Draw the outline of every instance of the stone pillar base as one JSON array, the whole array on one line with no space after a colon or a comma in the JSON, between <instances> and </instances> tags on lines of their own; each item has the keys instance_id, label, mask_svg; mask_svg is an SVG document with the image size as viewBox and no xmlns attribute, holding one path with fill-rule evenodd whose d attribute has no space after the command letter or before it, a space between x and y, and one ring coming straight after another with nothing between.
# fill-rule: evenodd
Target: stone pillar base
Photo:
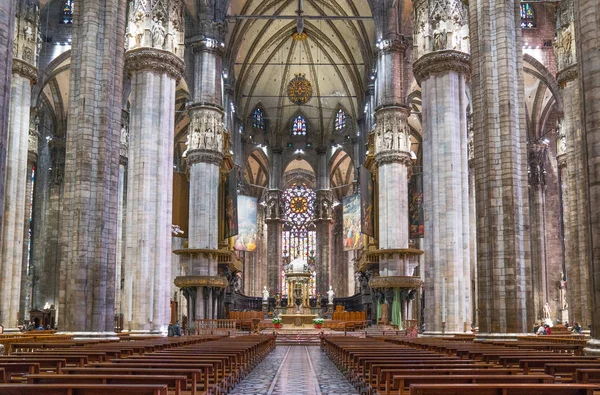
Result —
<instances>
[{"instance_id":1,"label":"stone pillar base","mask_svg":"<svg viewBox=\"0 0 600 395\"><path fill-rule=\"evenodd\" d=\"M328 304L327 309L327 318L330 319L332 318L333 311L334 309L334 305L332 304Z\"/></svg>"},{"instance_id":2,"label":"stone pillar base","mask_svg":"<svg viewBox=\"0 0 600 395\"><path fill-rule=\"evenodd\" d=\"M268 317L268 303L264 303L263 301L262 307L262 311L264 315L264 319L267 319Z\"/></svg>"}]
</instances>

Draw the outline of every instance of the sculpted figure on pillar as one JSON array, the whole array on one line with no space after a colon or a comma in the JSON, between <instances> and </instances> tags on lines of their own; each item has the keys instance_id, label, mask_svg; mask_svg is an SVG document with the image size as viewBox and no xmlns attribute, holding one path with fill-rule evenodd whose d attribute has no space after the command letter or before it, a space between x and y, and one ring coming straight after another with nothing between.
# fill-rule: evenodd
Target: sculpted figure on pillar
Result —
<instances>
[{"instance_id":1,"label":"sculpted figure on pillar","mask_svg":"<svg viewBox=\"0 0 600 395\"><path fill-rule=\"evenodd\" d=\"M402 107L388 107L377 110L376 114L375 141L375 152L377 156L385 155L387 156L397 154L407 157L410 163L410 157L411 139L409 127L407 122L407 118L409 114L409 109Z\"/></svg>"},{"instance_id":2,"label":"sculpted figure on pillar","mask_svg":"<svg viewBox=\"0 0 600 395\"><path fill-rule=\"evenodd\" d=\"M283 211L281 206L282 204L281 195L282 195L281 191L277 190L269 190L267 196L266 200L267 208L267 220L280 220L282 216Z\"/></svg>"},{"instance_id":3,"label":"sculpted figure on pillar","mask_svg":"<svg viewBox=\"0 0 600 395\"><path fill-rule=\"evenodd\" d=\"M33 81L37 78L37 71L36 67L38 54L39 18L39 8L34 0L21 0L16 2L15 25L15 29L13 47L13 71Z\"/></svg>"},{"instance_id":4,"label":"sculpted figure on pillar","mask_svg":"<svg viewBox=\"0 0 600 395\"><path fill-rule=\"evenodd\" d=\"M556 31L553 43L558 71L562 71L577 63L576 56L574 28L573 11L573 4L572 0L568 0L561 2L557 9L556 18Z\"/></svg>"},{"instance_id":5,"label":"sculpted figure on pillar","mask_svg":"<svg viewBox=\"0 0 600 395\"><path fill-rule=\"evenodd\" d=\"M545 169L545 163L547 155L547 145L541 142L534 142L530 143L528 156L529 174L529 181L530 185L535 186L543 186L546 184Z\"/></svg>"},{"instance_id":6,"label":"sculpted figure on pillar","mask_svg":"<svg viewBox=\"0 0 600 395\"><path fill-rule=\"evenodd\" d=\"M418 59L424 55L431 52L446 50L453 50L468 53L470 49L467 12L467 8L461 0L420 0L414 2L415 15L414 36L415 59Z\"/></svg>"},{"instance_id":7,"label":"sculpted figure on pillar","mask_svg":"<svg viewBox=\"0 0 600 395\"><path fill-rule=\"evenodd\" d=\"M202 107L190 110L190 120L187 153L195 150L212 151L219 154L223 154L222 150L223 146L223 127L222 120L223 114L219 109L210 107Z\"/></svg>"},{"instance_id":8,"label":"sculpted figure on pillar","mask_svg":"<svg viewBox=\"0 0 600 395\"><path fill-rule=\"evenodd\" d=\"M151 1L143 0L132 0L129 4L129 15L126 38L126 46L127 50L131 50L141 48L153 48L165 50L183 58L183 22L182 0Z\"/></svg>"},{"instance_id":9,"label":"sculpted figure on pillar","mask_svg":"<svg viewBox=\"0 0 600 395\"><path fill-rule=\"evenodd\" d=\"M332 214L331 210L333 203L333 196L331 190L317 190L317 200L315 204L315 220L332 220Z\"/></svg>"},{"instance_id":10,"label":"sculpted figure on pillar","mask_svg":"<svg viewBox=\"0 0 600 395\"><path fill-rule=\"evenodd\" d=\"M37 155L38 151L39 127L40 120L39 116L36 112L32 111L30 119L30 124L28 138L28 152L33 153Z\"/></svg>"}]
</instances>

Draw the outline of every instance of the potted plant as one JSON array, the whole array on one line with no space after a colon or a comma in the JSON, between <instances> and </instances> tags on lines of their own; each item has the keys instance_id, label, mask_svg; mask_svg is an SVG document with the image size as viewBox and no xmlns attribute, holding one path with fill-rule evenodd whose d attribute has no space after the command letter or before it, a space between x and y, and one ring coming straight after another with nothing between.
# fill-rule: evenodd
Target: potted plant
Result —
<instances>
[{"instance_id":1,"label":"potted plant","mask_svg":"<svg viewBox=\"0 0 600 395\"><path fill-rule=\"evenodd\" d=\"M324 322L323 318L314 318L313 321L315 328L320 329L321 329L322 326Z\"/></svg>"},{"instance_id":2,"label":"potted plant","mask_svg":"<svg viewBox=\"0 0 600 395\"><path fill-rule=\"evenodd\" d=\"M282 319L279 317L274 317L276 318L272 318L272 323L273 323L275 328L278 329L282 328L281 327Z\"/></svg>"}]
</instances>

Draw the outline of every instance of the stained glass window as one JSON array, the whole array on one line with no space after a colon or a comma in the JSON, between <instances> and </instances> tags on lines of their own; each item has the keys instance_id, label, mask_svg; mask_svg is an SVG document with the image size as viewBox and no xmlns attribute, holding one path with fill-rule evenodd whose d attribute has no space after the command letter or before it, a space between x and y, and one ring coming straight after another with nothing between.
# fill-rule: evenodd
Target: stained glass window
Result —
<instances>
[{"instance_id":1,"label":"stained glass window","mask_svg":"<svg viewBox=\"0 0 600 395\"><path fill-rule=\"evenodd\" d=\"M306 122L303 116L299 115L300 116L296 117L293 123L292 128L292 135L297 136L305 136L307 132Z\"/></svg>"},{"instance_id":2,"label":"stained glass window","mask_svg":"<svg viewBox=\"0 0 600 395\"><path fill-rule=\"evenodd\" d=\"M265 120L263 112L260 108L256 108L253 113L253 126L254 128L265 129Z\"/></svg>"},{"instance_id":3,"label":"stained glass window","mask_svg":"<svg viewBox=\"0 0 600 395\"><path fill-rule=\"evenodd\" d=\"M341 109L339 109L336 115L334 126L336 131L340 131L344 129L346 125L346 116L345 112Z\"/></svg>"},{"instance_id":4,"label":"stained glass window","mask_svg":"<svg viewBox=\"0 0 600 395\"><path fill-rule=\"evenodd\" d=\"M536 28L535 15L535 11L533 6L529 3L523 3L520 5L521 9L521 27L527 29Z\"/></svg>"},{"instance_id":5,"label":"stained glass window","mask_svg":"<svg viewBox=\"0 0 600 395\"><path fill-rule=\"evenodd\" d=\"M284 266L298 258L306 260L311 274L311 279L309 285L309 291L311 295L315 295L316 276L315 269L315 261L314 256L316 248L316 237L315 226L313 222L314 216L314 208L316 197L316 193L305 184L298 184L298 183L285 190L283 194L284 210L284 223L282 237L282 259ZM282 293L287 296L289 292L286 287L285 274L285 270L282 270Z\"/></svg>"},{"instance_id":6,"label":"stained glass window","mask_svg":"<svg viewBox=\"0 0 600 395\"><path fill-rule=\"evenodd\" d=\"M66 0L64 1L63 10L63 14L62 16L63 20L63 24L72 24L73 20L73 9L75 0Z\"/></svg>"}]
</instances>

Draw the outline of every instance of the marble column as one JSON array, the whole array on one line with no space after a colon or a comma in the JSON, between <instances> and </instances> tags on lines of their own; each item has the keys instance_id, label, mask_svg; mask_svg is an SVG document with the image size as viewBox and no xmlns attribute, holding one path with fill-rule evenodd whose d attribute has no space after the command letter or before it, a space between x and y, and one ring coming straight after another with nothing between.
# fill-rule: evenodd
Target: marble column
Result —
<instances>
[{"instance_id":1,"label":"marble column","mask_svg":"<svg viewBox=\"0 0 600 395\"><path fill-rule=\"evenodd\" d=\"M0 86L5 87L0 92L0 207L3 207L5 184L5 169L7 140L9 120L9 107L11 90L6 88L11 86L12 67L13 57L13 47L15 16L15 3L19 0L8 0L0 2L0 26L4 26L0 31L0 70ZM2 228L3 216L3 210L0 210L0 237Z\"/></svg>"},{"instance_id":2,"label":"marble column","mask_svg":"<svg viewBox=\"0 0 600 395\"><path fill-rule=\"evenodd\" d=\"M30 233L33 229L30 219L33 215L32 208L34 180L32 178L37 171L38 149L38 138L39 116L32 112L30 121L30 125L28 139L27 168L25 198L25 206L23 222L22 262L21 275L21 293L19 311L19 323L25 322L29 322L29 313L32 308L33 296L33 264L30 260L33 250L30 250Z\"/></svg>"},{"instance_id":3,"label":"marble column","mask_svg":"<svg viewBox=\"0 0 600 395\"><path fill-rule=\"evenodd\" d=\"M30 120L31 88L37 77L37 44L39 17L38 3L31 0L21 0L16 3L15 24L15 39L13 45L12 77L10 87L11 92L8 137L6 148L5 182L1 248L0 255L0 269L3 274L0 286L0 320L6 329L13 329L17 327L21 289L21 275L23 260L23 234L27 177L27 152Z\"/></svg>"},{"instance_id":4,"label":"marble column","mask_svg":"<svg viewBox=\"0 0 600 395\"><path fill-rule=\"evenodd\" d=\"M580 0L574 2L574 16L577 47L577 57L581 104L581 116L582 146L587 175L586 197L589 222L580 224L583 226L590 225L590 254L589 263L590 273L592 325L591 334L592 339L585 350L589 354L600 355L600 205L596 202L600 201L600 149L600 91L600 4L594 0Z\"/></svg>"},{"instance_id":5,"label":"marble column","mask_svg":"<svg viewBox=\"0 0 600 395\"><path fill-rule=\"evenodd\" d=\"M585 329L591 322L591 297L589 284L590 266L581 263L590 261L590 227L583 225L589 223L587 184L587 177L581 120L581 99L580 82L578 77L577 50L575 38L574 4L573 0L563 0L557 9L556 28L556 39L554 43L555 56L557 63L557 78L563 103L563 116L559 123L559 140L557 146L558 154L563 156L562 184L565 264L567 283L567 298L569 314L568 322L579 322Z\"/></svg>"},{"instance_id":6,"label":"marble column","mask_svg":"<svg viewBox=\"0 0 600 395\"><path fill-rule=\"evenodd\" d=\"M183 20L181 0L159 1L151 6L146 0L132 1L127 34L129 47L125 55L125 67L131 80L127 182L125 261L125 279L127 328L131 331L154 332L166 333L170 318L170 287L171 281L173 172L175 97L176 82L181 78L184 70L183 55Z\"/></svg>"},{"instance_id":7,"label":"marble column","mask_svg":"<svg viewBox=\"0 0 600 395\"><path fill-rule=\"evenodd\" d=\"M471 286L469 214L469 176L467 140L468 136L467 109L469 105L467 96L470 61L468 43L467 8L460 0L422 0L415 3L416 24L415 29L415 47L418 58L413 67L413 72L422 89L423 148L424 244L424 265L426 289L429 293L425 305L425 323L428 333L452 333L469 331L471 322Z\"/></svg>"},{"instance_id":8,"label":"marble column","mask_svg":"<svg viewBox=\"0 0 600 395\"><path fill-rule=\"evenodd\" d=\"M284 213L282 197L282 181L283 177L282 160L283 149L280 147L273 147L271 151L272 153L272 161L271 172L269 176L269 190L267 195L266 204L267 241L267 286L271 294L280 293L282 288L281 277L282 235L283 219Z\"/></svg>"},{"instance_id":9,"label":"marble column","mask_svg":"<svg viewBox=\"0 0 600 395\"><path fill-rule=\"evenodd\" d=\"M476 180L477 212L477 247L479 322L480 333L528 333L534 318L527 305L531 297L530 285L531 269L529 233L529 209L527 195L527 154L523 79L522 38L518 20L520 1L510 0L499 2L492 0L471 0L469 4L469 34L471 42L471 63L474 140L474 168Z\"/></svg>"},{"instance_id":10,"label":"marble column","mask_svg":"<svg viewBox=\"0 0 600 395\"><path fill-rule=\"evenodd\" d=\"M205 29L201 32L200 39L189 43L194 76L191 82L192 100L188 107L190 120L186 154L190 172L188 249L175 252L188 256L187 276L176 277L175 284L182 289L187 298L191 316L191 326L195 325L194 320L216 318L218 314L217 304L228 282L226 278L218 275L219 237L219 201L220 167L224 157L223 149L225 129L223 123L224 111L222 107L222 71L223 41L225 33L223 22L205 20L201 27Z\"/></svg>"},{"instance_id":11,"label":"marble column","mask_svg":"<svg viewBox=\"0 0 600 395\"><path fill-rule=\"evenodd\" d=\"M528 309L532 309L535 319L543 318L544 304L550 302L548 290L547 269L544 218L546 176L544 168L547 158L548 146L540 141L533 141L528 144L529 187L531 222L531 239L532 243L531 254L531 258L532 264L531 269L532 297L528 302Z\"/></svg>"},{"instance_id":12,"label":"marble column","mask_svg":"<svg viewBox=\"0 0 600 395\"><path fill-rule=\"evenodd\" d=\"M325 294L332 284L330 270L332 263L331 245L333 216L332 218L333 195L330 189L330 179L329 175L327 148L317 148L318 171L317 180L315 219L316 231L316 290L317 294Z\"/></svg>"},{"instance_id":13,"label":"marble column","mask_svg":"<svg viewBox=\"0 0 600 395\"><path fill-rule=\"evenodd\" d=\"M423 186L425 233L423 248L426 252L424 257L425 283L430 296L425 299L425 325L428 333L452 333L469 331L471 324L471 283L469 213L469 182L467 109L469 105L467 95L470 63L466 6L459 0L446 0L442 1L422 0L415 3L415 47L418 58L413 67L413 73L421 86L423 129Z\"/></svg>"},{"instance_id":14,"label":"marble column","mask_svg":"<svg viewBox=\"0 0 600 395\"><path fill-rule=\"evenodd\" d=\"M71 59L63 208L60 226L61 231L60 246L61 252L59 308L59 328L64 331L75 332L94 332L101 336L113 333L114 314L117 219L121 116L126 4L124 0L87 0L76 5L74 14L72 32L72 55Z\"/></svg>"}]
</instances>

